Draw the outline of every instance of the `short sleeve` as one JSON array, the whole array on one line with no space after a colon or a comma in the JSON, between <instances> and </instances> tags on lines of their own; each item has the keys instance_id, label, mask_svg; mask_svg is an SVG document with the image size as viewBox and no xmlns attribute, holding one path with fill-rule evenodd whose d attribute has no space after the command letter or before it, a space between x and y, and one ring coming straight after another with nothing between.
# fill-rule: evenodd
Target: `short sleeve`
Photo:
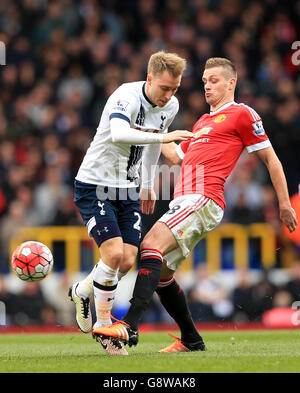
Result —
<instances>
[{"instance_id":1,"label":"short sleeve","mask_svg":"<svg viewBox=\"0 0 300 393\"><path fill-rule=\"evenodd\" d=\"M237 130L248 152L249 153L263 149L267 147L271 146L271 144L266 133L264 129L262 120L258 113L253 109L245 105L239 116L237 126Z\"/></svg>"},{"instance_id":2,"label":"short sleeve","mask_svg":"<svg viewBox=\"0 0 300 393\"><path fill-rule=\"evenodd\" d=\"M177 153L181 160L182 159L183 159L185 154L187 151L191 141L191 139L184 141L177 145L176 150Z\"/></svg>"}]
</instances>

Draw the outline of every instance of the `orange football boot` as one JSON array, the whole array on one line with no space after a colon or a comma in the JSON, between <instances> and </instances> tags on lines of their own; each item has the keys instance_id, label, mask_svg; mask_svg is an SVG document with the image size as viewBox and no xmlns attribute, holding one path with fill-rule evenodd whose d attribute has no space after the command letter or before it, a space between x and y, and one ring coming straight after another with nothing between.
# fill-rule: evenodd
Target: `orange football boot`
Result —
<instances>
[{"instance_id":1,"label":"orange football boot","mask_svg":"<svg viewBox=\"0 0 300 393\"><path fill-rule=\"evenodd\" d=\"M205 345L202 339L199 341L195 343L188 344L186 343L184 344L179 337L177 337L169 333L168 332L169 336L170 336L177 340L167 347L158 351L161 353L170 353L183 352L200 351L204 351L205 349Z\"/></svg>"},{"instance_id":2,"label":"orange football boot","mask_svg":"<svg viewBox=\"0 0 300 393\"><path fill-rule=\"evenodd\" d=\"M123 321L120 321L115 318L111 316L111 317L118 322L116 322L106 327L99 328L95 328L92 333L94 337L100 336L101 340L108 337L112 337L118 339L122 341L130 346L135 345L137 345L138 341L138 332L131 329L129 325Z\"/></svg>"}]
</instances>

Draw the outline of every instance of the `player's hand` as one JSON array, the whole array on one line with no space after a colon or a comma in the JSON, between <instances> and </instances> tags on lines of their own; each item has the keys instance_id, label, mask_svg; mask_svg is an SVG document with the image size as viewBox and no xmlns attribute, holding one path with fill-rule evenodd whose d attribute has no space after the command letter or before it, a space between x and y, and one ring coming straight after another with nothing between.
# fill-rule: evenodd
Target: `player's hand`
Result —
<instances>
[{"instance_id":1,"label":"player's hand","mask_svg":"<svg viewBox=\"0 0 300 393\"><path fill-rule=\"evenodd\" d=\"M289 208L280 208L280 218L282 222L286 225L290 232L296 231L295 230L298 223L295 211L292 207L287 207Z\"/></svg>"},{"instance_id":2,"label":"player's hand","mask_svg":"<svg viewBox=\"0 0 300 393\"><path fill-rule=\"evenodd\" d=\"M164 143L168 143L178 141L184 141L189 139L194 138L194 134L191 132L184 130L177 130L175 131L174 131L164 135L163 142Z\"/></svg>"},{"instance_id":3,"label":"player's hand","mask_svg":"<svg viewBox=\"0 0 300 393\"><path fill-rule=\"evenodd\" d=\"M156 195L153 189L149 190L141 188L140 192L141 212L146 215L153 214L155 206L156 200Z\"/></svg>"}]
</instances>

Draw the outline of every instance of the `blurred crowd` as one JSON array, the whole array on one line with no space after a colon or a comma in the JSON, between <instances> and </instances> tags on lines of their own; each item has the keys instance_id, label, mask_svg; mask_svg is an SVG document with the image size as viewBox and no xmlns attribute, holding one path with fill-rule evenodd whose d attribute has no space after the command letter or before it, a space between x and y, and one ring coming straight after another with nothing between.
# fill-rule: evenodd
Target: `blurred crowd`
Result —
<instances>
[{"instance_id":1,"label":"blurred crowd","mask_svg":"<svg viewBox=\"0 0 300 393\"><path fill-rule=\"evenodd\" d=\"M180 110L171 129L191 129L194 123L208 108L204 100L201 79L205 59L212 56L226 56L236 64L238 71L238 86L236 100L252 106L262 116L266 130L285 170L290 193L295 193L300 179L300 82L299 67L292 62L292 43L300 37L300 1L283 2L279 0L254 1L230 0L35 0L0 0L0 40L6 45L6 66L1 66L0 77L0 267L3 272L8 264L8 241L20 226L28 225L82 225L72 203L73 181L82 159L95 133L106 99L122 83L145 79L148 59L153 52L161 49L176 52L187 59L188 66L177 95L180 102ZM229 179L226 194L228 209L225 220L245 224L255 221L266 221L278 228L278 215L275 196L263 166L252 155L245 155L240 161L239 166ZM157 202L157 214L166 209L164 203Z\"/></svg>"},{"instance_id":2,"label":"blurred crowd","mask_svg":"<svg viewBox=\"0 0 300 393\"><path fill-rule=\"evenodd\" d=\"M276 279L272 271L260 271L254 276L250 270L243 270L237 271L230 276L230 285L226 284L226 278L210 273L205 263L200 263L188 284L176 273L177 279L184 287L190 311L195 322L225 322L242 323L253 322L264 323L264 316L270 311L279 312L283 310L298 310L300 306L300 258L288 269L284 278ZM71 283L68 275L61 275L55 278L55 285L42 285L38 282L24 283L21 290L13 291L9 289L4 275L0 276L0 304L5 305L7 326L15 325L19 326L34 325L75 326L75 309L74 305L67 296L68 288ZM164 309L156 295L155 294L149 307L143 318L141 323L175 323ZM128 309L130 296L125 303L122 297L122 304L115 302L112 314L118 318L122 318ZM292 326L289 312L288 321L280 314L280 322ZM91 299L92 316L95 321L95 313L92 296Z\"/></svg>"},{"instance_id":3,"label":"blurred crowd","mask_svg":"<svg viewBox=\"0 0 300 393\"><path fill-rule=\"evenodd\" d=\"M188 293L189 306L194 319L199 322L202 321L223 321L246 322L252 321L261 322L266 311L279 308L288 308L292 307L293 303L300 301L300 260L294 263L288 273L287 277L280 282L276 282L272 276L271 271L262 271L254 280L249 270L241 270L237 272L235 285L229 290L224 284L209 273L205 264L200 264L196 270L197 276L195 283L190 289Z\"/></svg>"}]
</instances>

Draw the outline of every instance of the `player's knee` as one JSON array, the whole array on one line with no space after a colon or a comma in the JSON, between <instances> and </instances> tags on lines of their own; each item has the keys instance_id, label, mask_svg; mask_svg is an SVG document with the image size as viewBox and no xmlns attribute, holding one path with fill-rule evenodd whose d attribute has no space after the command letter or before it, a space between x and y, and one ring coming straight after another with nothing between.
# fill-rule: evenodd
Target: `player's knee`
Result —
<instances>
[{"instance_id":1,"label":"player's knee","mask_svg":"<svg viewBox=\"0 0 300 393\"><path fill-rule=\"evenodd\" d=\"M109 259L109 266L113 268L113 269L117 269L122 265L123 259L123 252L121 251L116 250L110 254Z\"/></svg>"},{"instance_id":2,"label":"player's knee","mask_svg":"<svg viewBox=\"0 0 300 393\"><path fill-rule=\"evenodd\" d=\"M159 251L163 254L169 249L172 244L173 241L175 241L174 237L166 225L160 222L157 222L147 234L141 244L141 249L154 249ZM171 237L170 239L170 235L171 233Z\"/></svg>"},{"instance_id":3,"label":"player's knee","mask_svg":"<svg viewBox=\"0 0 300 393\"><path fill-rule=\"evenodd\" d=\"M161 276L161 280L168 280L172 279L175 272L167 267L167 263L165 259L163 260Z\"/></svg>"},{"instance_id":4,"label":"player's knee","mask_svg":"<svg viewBox=\"0 0 300 393\"><path fill-rule=\"evenodd\" d=\"M127 273L136 262L137 261L138 247L136 247L132 245L125 244L124 249L124 254L122 264L120 267L120 272L123 273Z\"/></svg>"},{"instance_id":5,"label":"player's knee","mask_svg":"<svg viewBox=\"0 0 300 393\"><path fill-rule=\"evenodd\" d=\"M121 239L119 238L111 238L113 239L109 239L102 244L99 250L102 259L105 264L113 269L117 269L121 266L124 256L123 243Z\"/></svg>"},{"instance_id":6,"label":"player's knee","mask_svg":"<svg viewBox=\"0 0 300 393\"><path fill-rule=\"evenodd\" d=\"M123 261L123 252L121 251L117 251L113 254L112 258L113 262L119 266L121 266L121 265Z\"/></svg>"},{"instance_id":7,"label":"player's knee","mask_svg":"<svg viewBox=\"0 0 300 393\"><path fill-rule=\"evenodd\" d=\"M158 244L157 239L155 234L148 233L145 237L143 241L141 243L141 249L156 249L158 248Z\"/></svg>"}]
</instances>

